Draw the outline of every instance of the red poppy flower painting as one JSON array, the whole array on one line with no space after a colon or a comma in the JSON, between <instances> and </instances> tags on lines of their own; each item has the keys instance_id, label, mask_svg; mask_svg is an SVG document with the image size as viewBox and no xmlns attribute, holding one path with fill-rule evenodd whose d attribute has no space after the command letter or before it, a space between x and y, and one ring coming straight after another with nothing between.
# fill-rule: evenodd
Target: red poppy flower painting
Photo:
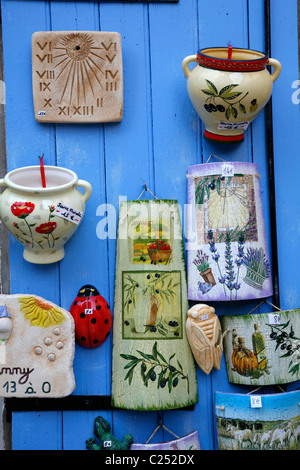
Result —
<instances>
[{"instance_id":1,"label":"red poppy flower painting","mask_svg":"<svg viewBox=\"0 0 300 470\"><path fill-rule=\"evenodd\" d=\"M33 203L29 202L16 202L11 205L11 210L12 214L19 218L25 218L34 210L35 206Z\"/></svg>"},{"instance_id":2,"label":"red poppy flower painting","mask_svg":"<svg viewBox=\"0 0 300 470\"><path fill-rule=\"evenodd\" d=\"M56 228L57 227L57 223L55 222L48 222L40 225L39 227L35 228L35 230L37 233L44 234L49 234L53 232Z\"/></svg>"}]
</instances>

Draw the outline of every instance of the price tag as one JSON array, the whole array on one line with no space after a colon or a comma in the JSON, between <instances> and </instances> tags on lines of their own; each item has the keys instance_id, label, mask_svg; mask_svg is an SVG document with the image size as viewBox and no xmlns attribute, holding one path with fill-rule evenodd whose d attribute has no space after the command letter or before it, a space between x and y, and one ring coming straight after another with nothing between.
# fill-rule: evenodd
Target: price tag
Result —
<instances>
[{"instance_id":1,"label":"price tag","mask_svg":"<svg viewBox=\"0 0 300 470\"><path fill-rule=\"evenodd\" d=\"M54 215L61 217L77 225L79 224L83 216L83 212L68 205L62 202L58 202L54 212Z\"/></svg>"},{"instance_id":2,"label":"price tag","mask_svg":"<svg viewBox=\"0 0 300 470\"><path fill-rule=\"evenodd\" d=\"M208 319L208 314L204 315L202 315L201 318L202 322L203 321Z\"/></svg>"},{"instance_id":3,"label":"price tag","mask_svg":"<svg viewBox=\"0 0 300 470\"><path fill-rule=\"evenodd\" d=\"M246 130L248 127L250 123L249 121L239 122L241 123L236 123L224 121L220 121L218 125L218 129L234 130L235 129L242 129Z\"/></svg>"},{"instance_id":4,"label":"price tag","mask_svg":"<svg viewBox=\"0 0 300 470\"><path fill-rule=\"evenodd\" d=\"M261 396L259 396L251 395L250 398L250 402L251 408L261 408L262 406Z\"/></svg>"},{"instance_id":5,"label":"price tag","mask_svg":"<svg viewBox=\"0 0 300 470\"><path fill-rule=\"evenodd\" d=\"M234 176L234 166L230 164L223 164L222 167L222 176L225 177L230 177Z\"/></svg>"},{"instance_id":6,"label":"price tag","mask_svg":"<svg viewBox=\"0 0 300 470\"><path fill-rule=\"evenodd\" d=\"M91 309L87 308L86 310L85 308L85 315L89 315L93 314L93 309Z\"/></svg>"},{"instance_id":7,"label":"price tag","mask_svg":"<svg viewBox=\"0 0 300 470\"><path fill-rule=\"evenodd\" d=\"M280 314L278 313L272 313L268 315L269 323L269 324L273 325L277 325L280 324Z\"/></svg>"}]
</instances>

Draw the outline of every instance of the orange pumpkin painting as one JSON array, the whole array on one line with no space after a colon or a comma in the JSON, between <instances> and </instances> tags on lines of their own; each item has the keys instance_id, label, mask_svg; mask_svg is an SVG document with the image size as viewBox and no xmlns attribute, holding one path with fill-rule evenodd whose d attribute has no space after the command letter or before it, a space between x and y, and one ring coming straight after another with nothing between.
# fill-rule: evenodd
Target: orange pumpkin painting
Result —
<instances>
[{"instance_id":1,"label":"orange pumpkin painting","mask_svg":"<svg viewBox=\"0 0 300 470\"><path fill-rule=\"evenodd\" d=\"M232 356L232 363L234 368L240 375L245 376L249 375L252 372L258 368L258 362L256 357L253 352L245 347L245 343L244 338L240 337L238 339L238 347L233 351Z\"/></svg>"}]
</instances>

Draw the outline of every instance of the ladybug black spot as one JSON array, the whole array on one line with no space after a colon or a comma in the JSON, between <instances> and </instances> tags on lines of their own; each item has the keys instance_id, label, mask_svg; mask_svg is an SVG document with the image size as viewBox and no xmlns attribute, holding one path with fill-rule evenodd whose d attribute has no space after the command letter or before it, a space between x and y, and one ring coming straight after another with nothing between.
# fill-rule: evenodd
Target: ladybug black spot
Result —
<instances>
[{"instance_id":1,"label":"ladybug black spot","mask_svg":"<svg viewBox=\"0 0 300 470\"><path fill-rule=\"evenodd\" d=\"M83 335L81 338L81 341L85 342L86 340L86 339Z\"/></svg>"},{"instance_id":2,"label":"ladybug black spot","mask_svg":"<svg viewBox=\"0 0 300 470\"><path fill-rule=\"evenodd\" d=\"M108 337L109 333L109 331L106 335L106 339Z\"/></svg>"},{"instance_id":3,"label":"ladybug black spot","mask_svg":"<svg viewBox=\"0 0 300 470\"><path fill-rule=\"evenodd\" d=\"M104 322L106 324L108 324L108 319L105 319Z\"/></svg>"},{"instance_id":4,"label":"ladybug black spot","mask_svg":"<svg viewBox=\"0 0 300 470\"><path fill-rule=\"evenodd\" d=\"M75 300L74 303L74 305L77 305L78 301Z\"/></svg>"},{"instance_id":5,"label":"ladybug black spot","mask_svg":"<svg viewBox=\"0 0 300 470\"><path fill-rule=\"evenodd\" d=\"M96 323L96 319L94 318L92 318L91 321L92 324L95 324Z\"/></svg>"},{"instance_id":6,"label":"ladybug black spot","mask_svg":"<svg viewBox=\"0 0 300 470\"><path fill-rule=\"evenodd\" d=\"M97 339L93 341L93 344L95 344L99 343L99 339L98 341Z\"/></svg>"},{"instance_id":7,"label":"ladybug black spot","mask_svg":"<svg viewBox=\"0 0 300 470\"><path fill-rule=\"evenodd\" d=\"M101 308L100 304L99 306L98 304L96 307L97 310L100 310Z\"/></svg>"},{"instance_id":8,"label":"ladybug black spot","mask_svg":"<svg viewBox=\"0 0 300 470\"><path fill-rule=\"evenodd\" d=\"M85 318L85 313L83 312L80 313L80 318Z\"/></svg>"}]
</instances>

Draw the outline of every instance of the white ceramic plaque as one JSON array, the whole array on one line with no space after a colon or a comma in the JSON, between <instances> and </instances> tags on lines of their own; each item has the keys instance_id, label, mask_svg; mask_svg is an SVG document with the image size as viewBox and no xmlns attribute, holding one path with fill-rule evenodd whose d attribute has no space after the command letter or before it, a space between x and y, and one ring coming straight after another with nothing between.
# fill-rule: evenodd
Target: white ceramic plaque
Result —
<instances>
[{"instance_id":1,"label":"white ceramic plaque","mask_svg":"<svg viewBox=\"0 0 300 470\"><path fill-rule=\"evenodd\" d=\"M0 295L0 343L1 347L0 360L0 397L32 397L47 398L62 397L70 395L75 387L73 364L75 345L74 322L71 314L66 310L40 297L33 295Z\"/></svg>"}]
</instances>

